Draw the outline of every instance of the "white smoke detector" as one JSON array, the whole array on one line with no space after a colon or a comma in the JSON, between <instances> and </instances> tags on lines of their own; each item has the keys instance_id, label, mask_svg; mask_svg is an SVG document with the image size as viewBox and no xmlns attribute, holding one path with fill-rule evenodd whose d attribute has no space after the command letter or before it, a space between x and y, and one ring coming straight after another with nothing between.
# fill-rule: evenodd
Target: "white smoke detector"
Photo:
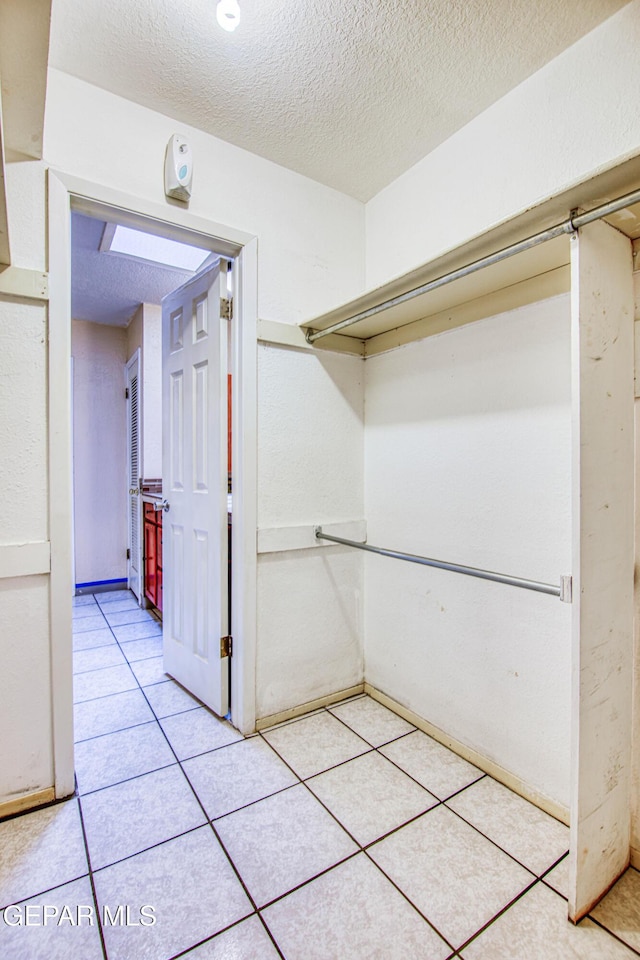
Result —
<instances>
[{"instance_id":1,"label":"white smoke detector","mask_svg":"<svg viewBox=\"0 0 640 960\"><path fill-rule=\"evenodd\" d=\"M165 192L166 196L186 201L190 198L191 194L193 170L193 156L191 148L186 139L180 135L174 134L168 142L165 157Z\"/></svg>"}]
</instances>

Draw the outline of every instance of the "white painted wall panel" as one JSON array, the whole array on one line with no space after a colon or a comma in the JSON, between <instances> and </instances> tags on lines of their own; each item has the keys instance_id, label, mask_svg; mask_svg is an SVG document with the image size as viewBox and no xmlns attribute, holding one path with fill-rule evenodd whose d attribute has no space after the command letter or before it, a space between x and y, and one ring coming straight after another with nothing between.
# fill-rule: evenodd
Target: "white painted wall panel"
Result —
<instances>
[{"instance_id":1,"label":"white painted wall panel","mask_svg":"<svg viewBox=\"0 0 640 960\"><path fill-rule=\"evenodd\" d=\"M75 320L72 325L72 351L74 359L74 472L76 583L126 578L127 519L126 414L124 368L127 358L127 334L125 329Z\"/></svg>"},{"instance_id":2,"label":"white painted wall panel","mask_svg":"<svg viewBox=\"0 0 640 960\"><path fill-rule=\"evenodd\" d=\"M48 540L47 451L47 323L46 304L0 300L0 356L2 360L2 373L0 378L0 475L2 494L0 501L0 542L11 543Z\"/></svg>"},{"instance_id":3,"label":"white painted wall panel","mask_svg":"<svg viewBox=\"0 0 640 960\"><path fill-rule=\"evenodd\" d=\"M569 915L575 922L584 916L628 866L630 839L630 779L632 726L634 539L633 319L634 311L631 241L602 221L582 228L572 241L573 543L576 604L572 604L572 749L571 846L569 861Z\"/></svg>"},{"instance_id":4,"label":"white painted wall panel","mask_svg":"<svg viewBox=\"0 0 640 960\"><path fill-rule=\"evenodd\" d=\"M563 295L366 360L365 476L368 543L552 583L570 571L570 381L569 298ZM370 683L560 804L568 806L570 726L570 608L550 597L379 557L367 556L365 570L365 673Z\"/></svg>"},{"instance_id":5,"label":"white painted wall panel","mask_svg":"<svg viewBox=\"0 0 640 960\"><path fill-rule=\"evenodd\" d=\"M0 653L2 664L2 693L0 700L0 803L50 787L53 782L51 746L51 704L49 650L49 593L47 576L0 580Z\"/></svg>"},{"instance_id":6,"label":"white painted wall panel","mask_svg":"<svg viewBox=\"0 0 640 960\"><path fill-rule=\"evenodd\" d=\"M301 526L362 519L363 515L363 464L364 362L359 358L260 345L258 349L258 529ZM348 687L362 679L362 556L321 547L259 556L258 567L258 643L257 676L258 718Z\"/></svg>"},{"instance_id":7,"label":"white painted wall panel","mask_svg":"<svg viewBox=\"0 0 640 960\"><path fill-rule=\"evenodd\" d=\"M258 564L258 608L257 683L257 719L268 716L349 687L363 681L362 636L362 555L346 554L338 548L321 549L261 555Z\"/></svg>"},{"instance_id":8,"label":"white painted wall panel","mask_svg":"<svg viewBox=\"0 0 640 960\"><path fill-rule=\"evenodd\" d=\"M364 364L363 359L321 352L317 354L286 348L258 345L258 461L259 465L258 512L258 528L362 519L363 514L363 456Z\"/></svg>"},{"instance_id":9,"label":"white painted wall panel","mask_svg":"<svg viewBox=\"0 0 640 960\"><path fill-rule=\"evenodd\" d=\"M374 286L407 271L541 201L640 151L640 113L630 92L638 87L637 55L640 44L640 0L635 0L510 92L374 197L367 205L367 287Z\"/></svg>"},{"instance_id":10,"label":"white painted wall panel","mask_svg":"<svg viewBox=\"0 0 640 960\"><path fill-rule=\"evenodd\" d=\"M46 269L45 227L46 221L45 198L45 167L42 162L30 161L7 163L5 171L6 177L10 231L12 263L16 266L42 271Z\"/></svg>"}]
</instances>

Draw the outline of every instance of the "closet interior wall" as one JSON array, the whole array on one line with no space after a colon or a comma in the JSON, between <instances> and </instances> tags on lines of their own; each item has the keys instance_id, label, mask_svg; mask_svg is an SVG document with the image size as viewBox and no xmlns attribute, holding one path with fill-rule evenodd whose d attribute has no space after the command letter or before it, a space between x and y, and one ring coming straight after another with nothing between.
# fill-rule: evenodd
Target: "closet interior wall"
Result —
<instances>
[{"instance_id":1,"label":"closet interior wall","mask_svg":"<svg viewBox=\"0 0 640 960\"><path fill-rule=\"evenodd\" d=\"M364 517L364 364L361 358L261 344L258 349L258 551L257 599L259 611L256 680L258 720L348 689L363 682L363 556L339 547L318 549L312 534L314 521L347 526Z\"/></svg>"},{"instance_id":2,"label":"closet interior wall","mask_svg":"<svg viewBox=\"0 0 640 960\"><path fill-rule=\"evenodd\" d=\"M418 554L556 584L571 568L571 408L570 301L568 293L414 343L366 360L365 507L369 542ZM569 804L571 668L571 607L552 597L446 572L367 555L365 561L365 676L369 683L565 809Z\"/></svg>"}]
</instances>

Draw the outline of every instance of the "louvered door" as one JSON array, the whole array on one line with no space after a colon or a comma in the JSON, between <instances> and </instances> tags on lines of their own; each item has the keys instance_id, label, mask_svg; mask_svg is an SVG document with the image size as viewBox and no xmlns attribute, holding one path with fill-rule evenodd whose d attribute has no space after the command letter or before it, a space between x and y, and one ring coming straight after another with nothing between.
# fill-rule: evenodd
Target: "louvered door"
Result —
<instances>
[{"instance_id":1,"label":"louvered door","mask_svg":"<svg viewBox=\"0 0 640 960\"><path fill-rule=\"evenodd\" d=\"M139 485L141 470L140 427L141 409L140 372L140 349L138 348L128 363L126 369L127 409L128 499L128 586L139 600L142 594L142 549L141 526L141 499Z\"/></svg>"}]
</instances>

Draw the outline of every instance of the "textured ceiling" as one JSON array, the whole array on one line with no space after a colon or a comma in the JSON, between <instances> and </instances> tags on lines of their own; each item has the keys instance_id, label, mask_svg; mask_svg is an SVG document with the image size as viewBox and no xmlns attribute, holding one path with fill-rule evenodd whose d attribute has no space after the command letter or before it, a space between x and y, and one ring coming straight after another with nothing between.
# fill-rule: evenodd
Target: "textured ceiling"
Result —
<instances>
[{"instance_id":1,"label":"textured ceiling","mask_svg":"<svg viewBox=\"0 0 640 960\"><path fill-rule=\"evenodd\" d=\"M234 34L225 33L216 24L214 0L53 0L50 65L194 126L365 201L479 113L621 7L628 0L239 0L243 19Z\"/></svg>"},{"instance_id":2,"label":"textured ceiling","mask_svg":"<svg viewBox=\"0 0 640 960\"><path fill-rule=\"evenodd\" d=\"M73 318L125 327L141 303L159 304L162 298L191 277L191 273L139 262L123 256L100 252L99 248L105 226L104 222L76 213L72 213L72 267L71 306Z\"/></svg>"}]
</instances>

